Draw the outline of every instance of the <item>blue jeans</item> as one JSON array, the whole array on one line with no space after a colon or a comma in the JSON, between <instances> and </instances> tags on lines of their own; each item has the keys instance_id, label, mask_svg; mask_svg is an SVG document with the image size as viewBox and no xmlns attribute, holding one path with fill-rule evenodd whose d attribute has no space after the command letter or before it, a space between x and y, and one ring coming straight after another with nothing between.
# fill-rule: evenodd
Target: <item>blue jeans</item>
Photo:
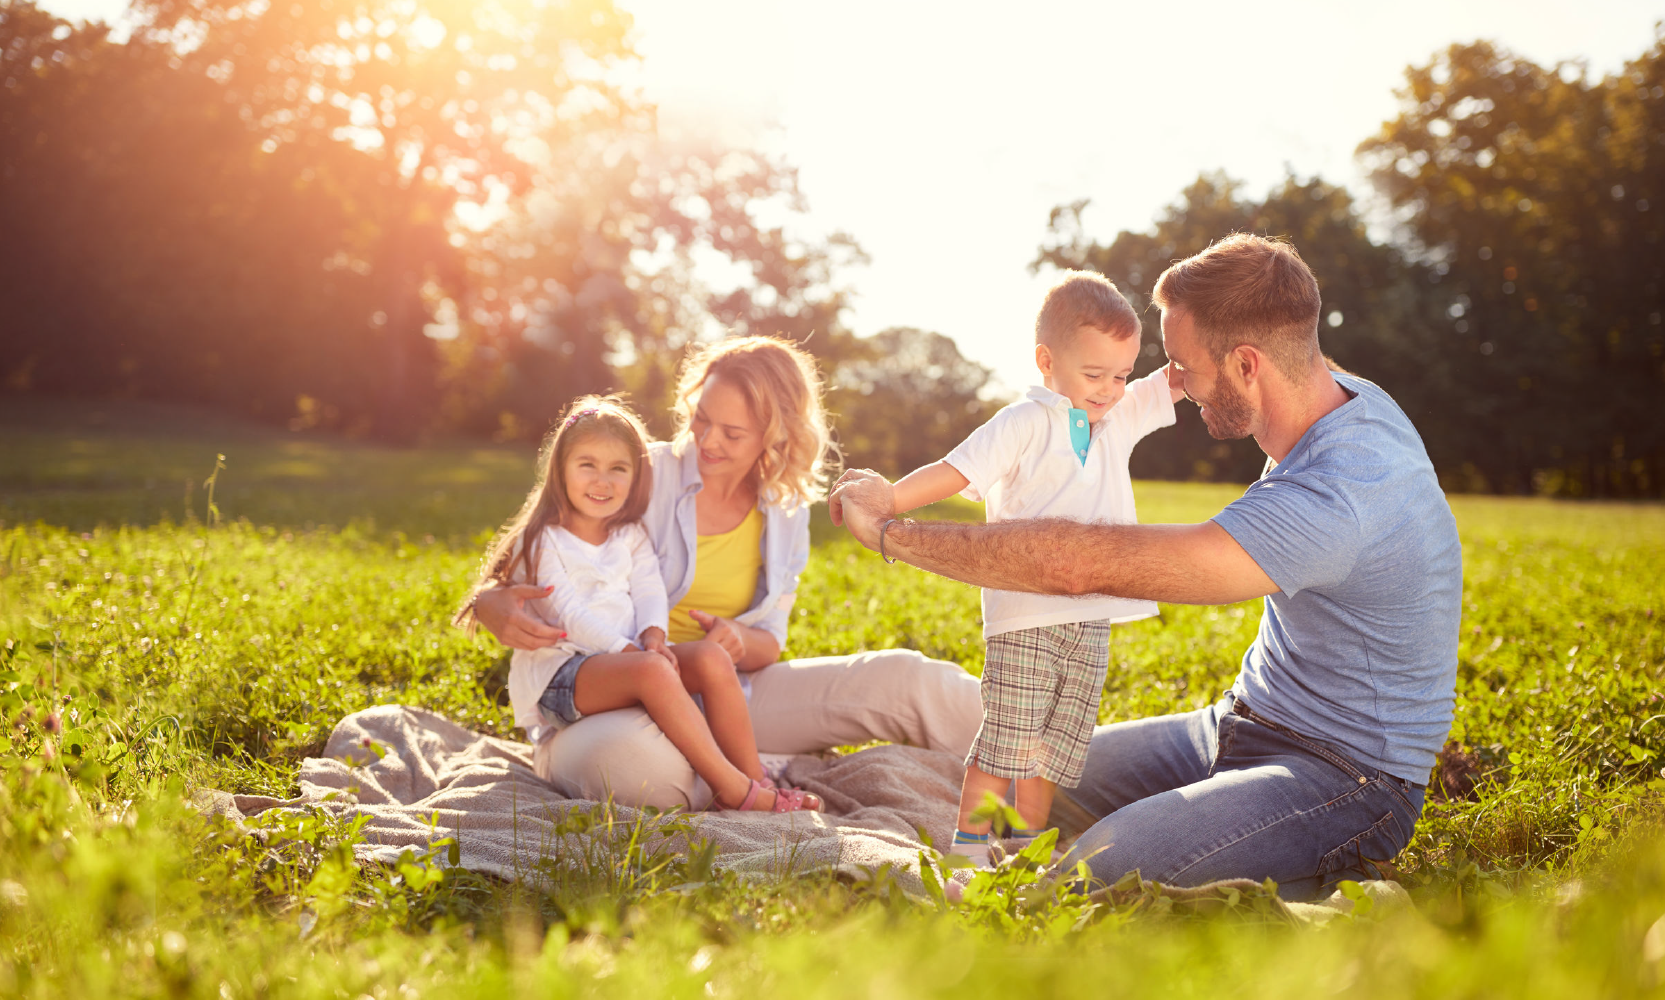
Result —
<instances>
[{"instance_id":1,"label":"blue jeans","mask_svg":"<svg viewBox=\"0 0 1665 1000\"><path fill-rule=\"evenodd\" d=\"M1186 887L1228 878L1275 879L1282 897L1297 901L1324 897L1342 880L1379 878L1372 862L1389 862L1408 844L1422 808L1424 787L1359 763L1326 744L1259 717L1228 693L1218 703L1198 711L1098 727L1090 747L1085 776L1079 788L1058 790L1099 820L1071 848L1065 864L1085 859L1096 881L1109 884L1136 869L1146 878Z\"/></svg>"}]
</instances>

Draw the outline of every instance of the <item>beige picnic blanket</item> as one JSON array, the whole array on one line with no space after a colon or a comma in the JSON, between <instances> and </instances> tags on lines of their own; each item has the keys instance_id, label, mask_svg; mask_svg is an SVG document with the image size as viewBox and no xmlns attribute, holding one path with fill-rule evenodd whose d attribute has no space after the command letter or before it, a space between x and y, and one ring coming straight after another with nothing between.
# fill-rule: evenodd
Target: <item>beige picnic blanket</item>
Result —
<instances>
[{"instance_id":1,"label":"beige picnic blanket","mask_svg":"<svg viewBox=\"0 0 1665 1000\"><path fill-rule=\"evenodd\" d=\"M335 727L321 757L304 760L299 771L300 796L292 800L211 792L204 807L237 820L274 808L322 808L339 814L368 816L357 851L361 860L395 861L405 849L426 850L435 838L455 837L462 867L511 879L538 880L538 865L577 848L572 834L558 835L559 823L573 811L590 813L598 803L564 798L533 773L530 745L477 734L429 711L387 704L348 715ZM789 758L785 779L824 798L825 812L784 814L716 812L695 815L695 837L709 840L719 849L714 866L760 878L818 869L832 869L862 880L888 865L899 886L915 893L924 891L917 869L921 827L939 846L951 841L964 765L949 753L886 744L843 756ZM1148 883L1147 887L1192 907L1254 886L1233 882L1182 890ZM1324 904L1279 904L1284 914L1300 922L1322 922L1352 907L1339 893ZM1394 909L1409 903L1403 888L1390 881L1363 885L1376 901ZM642 816L638 810L619 805L612 810L619 824L630 825Z\"/></svg>"},{"instance_id":2,"label":"beige picnic blanket","mask_svg":"<svg viewBox=\"0 0 1665 1000\"><path fill-rule=\"evenodd\" d=\"M360 859L392 861L405 849L425 849L435 838L456 837L462 867L511 879L532 877L537 863L573 846L556 837L557 824L573 809L588 813L598 803L564 798L533 772L530 745L481 735L428 711L390 704L352 713L335 726L321 757L305 759L299 771L300 797L289 800L243 795L220 795L210 807L237 820L270 809L316 806L345 815L368 815ZM718 847L717 867L765 877L818 868L836 868L859 878L890 864L904 888L918 890L919 827L926 829L937 845L951 840L963 765L950 754L902 746L878 746L845 756L789 758L785 780L823 797L825 813L708 812L695 815L696 837L711 840ZM629 825L641 817L635 808L614 807L618 823ZM379 758L365 744L367 740L383 753Z\"/></svg>"}]
</instances>

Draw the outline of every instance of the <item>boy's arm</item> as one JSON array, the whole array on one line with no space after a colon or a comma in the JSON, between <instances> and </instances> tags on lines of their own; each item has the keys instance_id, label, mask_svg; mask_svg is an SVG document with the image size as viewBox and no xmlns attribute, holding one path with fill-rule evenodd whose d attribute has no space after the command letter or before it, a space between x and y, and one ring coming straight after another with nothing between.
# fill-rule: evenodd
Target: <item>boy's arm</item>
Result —
<instances>
[{"instance_id":1,"label":"boy's arm","mask_svg":"<svg viewBox=\"0 0 1665 1000\"><path fill-rule=\"evenodd\" d=\"M1128 447L1155 431L1174 424L1178 418L1174 401L1184 396L1183 387L1176 385L1178 379L1171 365L1164 367L1130 383L1122 400L1118 402L1107 418Z\"/></svg>"},{"instance_id":2,"label":"boy's arm","mask_svg":"<svg viewBox=\"0 0 1665 1000\"><path fill-rule=\"evenodd\" d=\"M895 484L896 512L900 513L943 500L959 493L969 485L969 479L945 461L939 461L918 469L904 477Z\"/></svg>"}]
</instances>

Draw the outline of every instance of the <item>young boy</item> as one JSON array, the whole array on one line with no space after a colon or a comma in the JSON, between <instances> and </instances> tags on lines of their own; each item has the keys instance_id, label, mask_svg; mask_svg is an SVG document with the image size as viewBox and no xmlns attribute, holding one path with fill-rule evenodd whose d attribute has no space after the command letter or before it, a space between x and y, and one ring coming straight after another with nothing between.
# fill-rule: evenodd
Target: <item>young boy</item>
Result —
<instances>
[{"instance_id":1,"label":"young boy","mask_svg":"<svg viewBox=\"0 0 1665 1000\"><path fill-rule=\"evenodd\" d=\"M1174 403L1182 393L1169 388L1165 368L1128 386L1140 345L1138 316L1112 283L1098 274L1071 271L1048 292L1037 317L1035 358L1045 386L1032 387L1025 399L1005 407L941 461L914 471L895 484L896 509L903 512L960 493L985 502L988 521L1060 516L1086 522L1128 523L1136 520L1129 468L1129 454L1140 438L1175 421ZM1107 671L1109 625L1156 615L1153 602L1100 596L1083 599L984 589L982 598L986 652L982 684L984 720L969 754L952 849L982 865L989 861L989 823L973 823L970 816L990 791L1001 798L1016 780L1016 808L1026 827L1011 835L1028 839L1047 824L1055 788L1079 785Z\"/></svg>"}]
</instances>

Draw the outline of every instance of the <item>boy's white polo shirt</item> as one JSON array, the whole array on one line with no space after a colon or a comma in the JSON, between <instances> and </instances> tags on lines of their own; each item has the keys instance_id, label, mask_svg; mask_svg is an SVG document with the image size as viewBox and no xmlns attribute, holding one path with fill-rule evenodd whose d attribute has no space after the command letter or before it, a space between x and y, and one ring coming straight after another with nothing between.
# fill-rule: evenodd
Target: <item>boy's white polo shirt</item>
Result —
<instances>
[{"instance_id":1,"label":"boy's white polo shirt","mask_svg":"<svg viewBox=\"0 0 1665 1000\"><path fill-rule=\"evenodd\" d=\"M1147 434L1176 422L1175 411L1165 373L1160 371L1130 384L1122 400L1092 427L1085 461L1071 445L1070 421L1085 418L1082 410L1072 419L1070 399L1040 385L1030 389L1025 398L1004 408L957 447L944 459L970 481L961 495L984 502L988 522L1056 516L1089 523L1134 523L1137 519L1128 463L1133 446ZM1126 622L1153 616L1158 612L1155 602L1113 597L1075 598L983 589L984 638L1022 629L1095 620Z\"/></svg>"}]
</instances>

